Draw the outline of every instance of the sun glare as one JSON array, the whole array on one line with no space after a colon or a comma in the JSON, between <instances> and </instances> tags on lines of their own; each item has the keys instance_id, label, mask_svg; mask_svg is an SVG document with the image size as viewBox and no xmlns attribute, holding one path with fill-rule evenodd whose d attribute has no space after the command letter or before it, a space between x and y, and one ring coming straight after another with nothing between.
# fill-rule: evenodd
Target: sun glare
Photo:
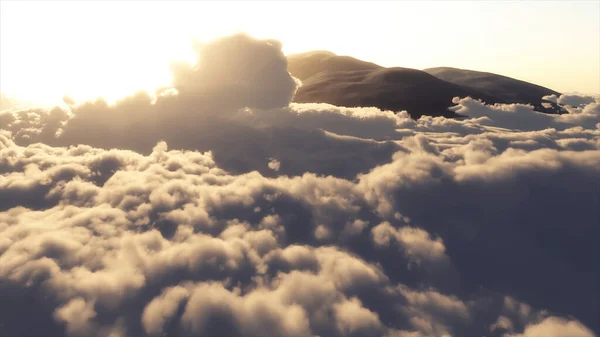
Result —
<instances>
[{"instance_id":1,"label":"sun glare","mask_svg":"<svg viewBox=\"0 0 600 337\"><path fill-rule=\"evenodd\" d=\"M13 4L2 2L0 63L2 71L0 87L3 93L18 100L44 104L53 104L66 95L78 101L102 97L108 101L113 101L140 89L150 91L170 83L171 77L169 66L171 62L179 60L193 62L192 35L183 32L190 31L178 25L178 18L160 15L158 6L149 6L148 11L134 10L135 3L120 4L120 12L115 12L115 6L105 6L99 3L86 3L85 7L75 2L56 4L28 2L12 8ZM210 32L205 29L203 36L218 36L218 31Z\"/></svg>"},{"instance_id":2,"label":"sun glare","mask_svg":"<svg viewBox=\"0 0 600 337\"><path fill-rule=\"evenodd\" d=\"M284 24L284 18L258 20L246 14L257 4L201 2L84 2L9 2L0 2L2 7L0 62L1 67L0 88L3 93L18 100L43 104L54 104L66 95L78 101L101 97L110 102L141 89L151 92L160 87L171 84L170 64L175 61L194 62L196 57L193 47L194 42L206 42L219 37L240 32L245 32L260 38L282 38L273 27ZM302 39L294 39L299 49L292 49L292 52L309 50L310 46L302 44Z\"/></svg>"},{"instance_id":3,"label":"sun glare","mask_svg":"<svg viewBox=\"0 0 600 337\"><path fill-rule=\"evenodd\" d=\"M170 83L171 77L169 66L172 61L184 60L192 63L195 57L191 41L195 39L205 42L214 38L242 31L259 38L273 38L282 41L285 54L323 49L388 66L399 66L418 69L441 66L448 66L495 72L565 91L595 92L600 90L597 83L599 47L581 36L598 36L595 20L568 23L571 31L566 31L558 25L537 24L539 20L557 11L539 14L540 18L527 18L508 4L494 7L503 13L488 18L484 7L474 16L478 3L367 2L351 2L341 5L337 2L210 2L206 1L162 2L98 2L0 1L1 10L0 31L0 92L22 101L53 104L66 95L78 101L102 97L111 101L141 89L150 91ZM499 20L509 14L518 23L503 30ZM580 46L574 54L564 55L571 45ZM541 54L545 55L543 63L535 59ZM471 30L473 24L480 28Z\"/></svg>"}]
</instances>

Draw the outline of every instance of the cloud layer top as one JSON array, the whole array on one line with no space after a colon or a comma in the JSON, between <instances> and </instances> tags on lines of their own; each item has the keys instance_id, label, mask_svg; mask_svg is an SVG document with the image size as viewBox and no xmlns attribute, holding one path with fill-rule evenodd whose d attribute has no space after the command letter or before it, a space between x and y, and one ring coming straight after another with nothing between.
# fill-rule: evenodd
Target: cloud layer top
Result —
<instances>
[{"instance_id":1,"label":"cloud layer top","mask_svg":"<svg viewBox=\"0 0 600 337\"><path fill-rule=\"evenodd\" d=\"M154 96L140 92L111 105L101 100L42 110L9 110L0 115L0 336L380 336L397 337L454 336L553 337L595 336L598 331L598 249L600 190L600 101L594 97L557 96L548 98L569 112L561 115L542 114L527 104L487 104L469 97L456 97L452 111L470 118L423 117L414 121L407 113L319 104L290 103L299 83L289 73L279 42L240 35L217 40L200 48L196 65L174 65L174 86Z\"/></svg>"}]
</instances>

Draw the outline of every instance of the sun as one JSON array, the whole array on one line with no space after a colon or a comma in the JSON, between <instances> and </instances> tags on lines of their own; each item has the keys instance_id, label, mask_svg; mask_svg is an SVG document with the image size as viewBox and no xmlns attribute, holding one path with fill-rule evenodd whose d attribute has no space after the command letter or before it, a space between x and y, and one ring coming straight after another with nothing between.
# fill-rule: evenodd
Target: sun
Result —
<instances>
[{"instance_id":1,"label":"sun","mask_svg":"<svg viewBox=\"0 0 600 337\"><path fill-rule=\"evenodd\" d=\"M169 85L171 81L170 65L177 61L195 62L194 41L206 42L222 36L243 32L259 38L271 38L294 41L295 48L286 47L288 52L306 51L311 47L301 42L310 40L302 34L289 34L298 31L284 15L270 17L268 10L278 6L280 12L287 9L274 3L216 2L126 2L2 2L0 26L0 92L17 100L50 105L61 101L64 96L80 101L101 97L110 102L142 89L152 93L155 89Z\"/></svg>"},{"instance_id":2,"label":"sun","mask_svg":"<svg viewBox=\"0 0 600 337\"><path fill-rule=\"evenodd\" d=\"M101 97L110 102L141 89L151 92L157 88L171 84L170 64L175 61L194 62L193 39L217 37L220 33L217 29L211 30L208 24L195 30L181 25L178 18L166 15L161 10L165 3L144 4L145 10L135 3L125 2L111 5L93 2L48 3L44 2L1 2L0 91L15 99L42 104L54 104L67 95L77 101Z\"/></svg>"}]
</instances>

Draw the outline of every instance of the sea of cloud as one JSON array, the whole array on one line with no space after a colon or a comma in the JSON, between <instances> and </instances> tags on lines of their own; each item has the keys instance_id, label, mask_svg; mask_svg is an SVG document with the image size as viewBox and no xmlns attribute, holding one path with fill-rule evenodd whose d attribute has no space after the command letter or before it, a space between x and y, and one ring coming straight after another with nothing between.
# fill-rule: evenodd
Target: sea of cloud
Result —
<instances>
[{"instance_id":1,"label":"sea of cloud","mask_svg":"<svg viewBox=\"0 0 600 337\"><path fill-rule=\"evenodd\" d=\"M0 336L322 336L403 336L590 337L599 332L600 230L600 98L578 96L548 97L568 112L560 115L541 114L528 104L491 105L469 98L456 98L451 109L468 118L454 119L424 117L413 121L407 113L317 104L290 103L299 82L289 75L280 42L239 35L218 39L200 48L198 63L173 65L173 86L152 94L140 92L110 105L102 100L78 103L66 98L64 105L53 109L9 110L0 113Z\"/></svg>"}]
</instances>

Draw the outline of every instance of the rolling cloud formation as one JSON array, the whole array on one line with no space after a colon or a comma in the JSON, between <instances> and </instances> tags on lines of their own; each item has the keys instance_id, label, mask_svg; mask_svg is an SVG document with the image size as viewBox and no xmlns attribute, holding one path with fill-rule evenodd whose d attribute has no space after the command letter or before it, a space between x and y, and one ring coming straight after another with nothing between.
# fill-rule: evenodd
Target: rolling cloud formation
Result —
<instances>
[{"instance_id":1,"label":"rolling cloud formation","mask_svg":"<svg viewBox=\"0 0 600 337\"><path fill-rule=\"evenodd\" d=\"M0 111L0 335L5 336L333 336L440 337L444 336L549 337L592 337L598 334L600 268L597 240L600 230L600 99L565 95L551 98L568 112L560 115L541 114L528 104L486 104L468 97L458 97L447 105L466 119L423 116L413 121L406 112L290 102L300 82L289 75L280 42L239 35L214 41L200 48L197 65L173 65L174 86L152 95L140 92L111 105L101 100L78 103L66 99L64 106L51 109Z\"/></svg>"}]
</instances>

